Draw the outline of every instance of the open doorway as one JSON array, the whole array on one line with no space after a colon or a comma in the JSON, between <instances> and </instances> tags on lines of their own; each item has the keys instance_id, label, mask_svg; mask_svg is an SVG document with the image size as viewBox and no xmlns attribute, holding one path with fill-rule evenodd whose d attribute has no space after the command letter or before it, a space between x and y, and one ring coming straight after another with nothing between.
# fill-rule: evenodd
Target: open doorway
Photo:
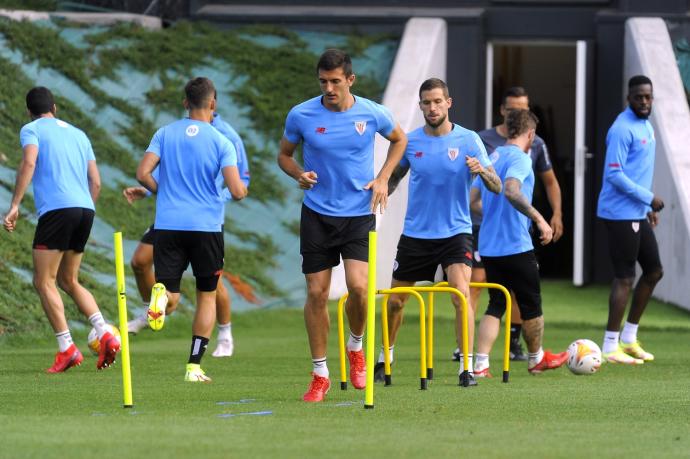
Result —
<instances>
[{"instance_id":1,"label":"open doorway","mask_svg":"<svg viewBox=\"0 0 690 459\"><path fill-rule=\"evenodd\" d=\"M529 94L531 108L539 118L540 122L537 132L545 141L561 189L564 230L563 237L555 244L536 248L540 264L540 271L544 277L570 278L573 273L573 208L574 196L576 72L577 56L575 43L549 42L494 42L489 45L489 70L487 77L491 85L489 102L491 109L487 113L487 123L493 126L501 122L499 107L504 90L512 86L523 86ZM552 213L542 182L536 177L533 204L549 222Z\"/></svg>"}]
</instances>

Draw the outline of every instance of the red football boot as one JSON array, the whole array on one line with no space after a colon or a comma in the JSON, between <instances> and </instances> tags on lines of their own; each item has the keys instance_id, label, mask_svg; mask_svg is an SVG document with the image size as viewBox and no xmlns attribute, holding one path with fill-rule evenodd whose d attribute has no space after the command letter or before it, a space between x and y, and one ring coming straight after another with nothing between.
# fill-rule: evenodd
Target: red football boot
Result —
<instances>
[{"instance_id":1,"label":"red football boot","mask_svg":"<svg viewBox=\"0 0 690 459\"><path fill-rule=\"evenodd\" d=\"M350 379L352 384L355 389L364 389L366 385L366 364L363 349L358 351L348 351L348 357L350 365Z\"/></svg>"},{"instance_id":2,"label":"red football boot","mask_svg":"<svg viewBox=\"0 0 690 459\"><path fill-rule=\"evenodd\" d=\"M542 360L534 366L528 369L529 374L536 374L541 373L544 371L558 368L564 364L568 359L568 354L569 353L565 352L554 354L547 350L544 353Z\"/></svg>"},{"instance_id":3,"label":"red football boot","mask_svg":"<svg viewBox=\"0 0 690 459\"><path fill-rule=\"evenodd\" d=\"M308 390L303 396L303 400L307 402L318 402L323 401L325 396L328 392L330 388L330 380L326 377L322 377L312 373L313 378L309 386Z\"/></svg>"},{"instance_id":4,"label":"red football boot","mask_svg":"<svg viewBox=\"0 0 690 459\"><path fill-rule=\"evenodd\" d=\"M97 364L97 369L102 369L107 367L114 363L117 352L120 350L120 343L118 339L109 332L107 332L100 338L100 343L99 354Z\"/></svg>"},{"instance_id":5,"label":"red football boot","mask_svg":"<svg viewBox=\"0 0 690 459\"><path fill-rule=\"evenodd\" d=\"M82 363L83 357L81 353L75 345L71 344L67 350L63 352L59 352L56 354L54 364L49 368L45 372L52 373L66 372L70 367L78 366Z\"/></svg>"}]
</instances>

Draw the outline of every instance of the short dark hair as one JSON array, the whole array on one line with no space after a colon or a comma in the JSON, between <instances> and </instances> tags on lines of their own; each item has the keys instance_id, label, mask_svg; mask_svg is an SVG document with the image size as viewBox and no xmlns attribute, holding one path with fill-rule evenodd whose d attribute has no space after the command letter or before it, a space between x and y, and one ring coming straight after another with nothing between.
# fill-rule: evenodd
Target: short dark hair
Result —
<instances>
[{"instance_id":1,"label":"short dark hair","mask_svg":"<svg viewBox=\"0 0 690 459\"><path fill-rule=\"evenodd\" d=\"M509 111L506 117L506 124L508 132L508 138L513 139L518 137L531 129L535 129L539 121L535 114L528 110L524 110L513 110Z\"/></svg>"},{"instance_id":2,"label":"short dark hair","mask_svg":"<svg viewBox=\"0 0 690 459\"><path fill-rule=\"evenodd\" d=\"M630 90L634 87L646 84L648 84L653 87L652 82L647 76L643 75L638 75L631 77L628 82L628 90Z\"/></svg>"},{"instance_id":3,"label":"short dark hair","mask_svg":"<svg viewBox=\"0 0 690 459\"><path fill-rule=\"evenodd\" d=\"M41 86L35 87L28 91L26 98L26 106L30 113L35 116L39 116L53 111L54 104L54 98L52 93L48 88Z\"/></svg>"},{"instance_id":4,"label":"short dark hair","mask_svg":"<svg viewBox=\"0 0 690 459\"><path fill-rule=\"evenodd\" d=\"M501 105L505 105L506 101L508 97L512 97L516 98L521 97L530 97L524 87L518 86L513 86L504 91L501 100Z\"/></svg>"},{"instance_id":5,"label":"short dark hair","mask_svg":"<svg viewBox=\"0 0 690 459\"><path fill-rule=\"evenodd\" d=\"M419 97L421 101L422 96L422 92L427 91L438 88L441 88L443 91L444 97L449 98L449 93L447 84L442 80L438 78L429 78L423 82L419 89Z\"/></svg>"},{"instance_id":6,"label":"short dark hair","mask_svg":"<svg viewBox=\"0 0 690 459\"><path fill-rule=\"evenodd\" d=\"M204 77L197 77L190 80L185 86L185 96L190 108L195 109L204 108L208 101L213 99L216 92L213 82L209 79Z\"/></svg>"},{"instance_id":7,"label":"short dark hair","mask_svg":"<svg viewBox=\"0 0 690 459\"><path fill-rule=\"evenodd\" d=\"M316 69L317 76L320 69L328 71L342 68L344 74L347 78L353 74L351 58L346 52L339 49L332 48L326 50L320 57Z\"/></svg>"}]
</instances>

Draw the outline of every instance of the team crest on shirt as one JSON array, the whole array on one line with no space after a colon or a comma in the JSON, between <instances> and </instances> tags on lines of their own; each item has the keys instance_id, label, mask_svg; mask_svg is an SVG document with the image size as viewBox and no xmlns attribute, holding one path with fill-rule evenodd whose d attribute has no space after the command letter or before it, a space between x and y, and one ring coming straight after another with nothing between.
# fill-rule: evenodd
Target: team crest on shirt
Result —
<instances>
[{"instance_id":1,"label":"team crest on shirt","mask_svg":"<svg viewBox=\"0 0 690 459\"><path fill-rule=\"evenodd\" d=\"M459 155L459 148L448 148L448 156L451 161L455 161Z\"/></svg>"},{"instance_id":2,"label":"team crest on shirt","mask_svg":"<svg viewBox=\"0 0 690 459\"><path fill-rule=\"evenodd\" d=\"M364 134L366 130L367 122L368 121L355 121L354 123L355 129L360 136Z\"/></svg>"},{"instance_id":3,"label":"team crest on shirt","mask_svg":"<svg viewBox=\"0 0 690 459\"><path fill-rule=\"evenodd\" d=\"M196 136L199 132L199 127L196 125L191 125L187 127L185 132L187 136L192 137Z\"/></svg>"},{"instance_id":4,"label":"team crest on shirt","mask_svg":"<svg viewBox=\"0 0 690 459\"><path fill-rule=\"evenodd\" d=\"M636 234L639 230L639 222L635 221L636 222L632 222L632 229Z\"/></svg>"}]
</instances>

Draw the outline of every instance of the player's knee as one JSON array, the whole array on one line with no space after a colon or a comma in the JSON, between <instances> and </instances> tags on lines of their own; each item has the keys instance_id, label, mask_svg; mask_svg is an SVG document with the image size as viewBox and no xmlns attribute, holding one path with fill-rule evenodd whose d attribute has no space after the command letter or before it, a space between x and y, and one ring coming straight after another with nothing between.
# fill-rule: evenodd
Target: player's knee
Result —
<instances>
[{"instance_id":1,"label":"player's knee","mask_svg":"<svg viewBox=\"0 0 690 459\"><path fill-rule=\"evenodd\" d=\"M663 270L664 269L660 267L647 272L643 273L643 276L646 281L651 284L655 284L659 282L662 278L664 274Z\"/></svg>"},{"instance_id":2,"label":"player's knee","mask_svg":"<svg viewBox=\"0 0 690 459\"><path fill-rule=\"evenodd\" d=\"M387 306L388 311L392 313L398 313L402 311L405 304L405 300L401 297L396 295L392 295L389 299Z\"/></svg>"},{"instance_id":3,"label":"player's knee","mask_svg":"<svg viewBox=\"0 0 690 459\"><path fill-rule=\"evenodd\" d=\"M68 294L72 293L78 285L78 281L76 277L72 276L63 276L59 275L57 278L57 283L59 287L63 291Z\"/></svg>"},{"instance_id":4,"label":"player's knee","mask_svg":"<svg viewBox=\"0 0 690 459\"><path fill-rule=\"evenodd\" d=\"M622 278L616 278L615 281L618 287L623 288L630 289L633 287L634 281L634 277L624 277Z\"/></svg>"},{"instance_id":5,"label":"player's knee","mask_svg":"<svg viewBox=\"0 0 690 459\"><path fill-rule=\"evenodd\" d=\"M308 287L307 292L308 302L311 304L326 304L328 300L329 288L321 286L315 286L313 285Z\"/></svg>"},{"instance_id":6,"label":"player's knee","mask_svg":"<svg viewBox=\"0 0 690 459\"><path fill-rule=\"evenodd\" d=\"M353 300L362 301L367 298L367 290L366 286L358 285L350 287L348 289L349 296L353 298Z\"/></svg>"},{"instance_id":7,"label":"player's knee","mask_svg":"<svg viewBox=\"0 0 690 459\"><path fill-rule=\"evenodd\" d=\"M55 285L54 279L47 279L39 277L34 276L33 281L33 285L36 291L40 293L46 291Z\"/></svg>"}]
</instances>

